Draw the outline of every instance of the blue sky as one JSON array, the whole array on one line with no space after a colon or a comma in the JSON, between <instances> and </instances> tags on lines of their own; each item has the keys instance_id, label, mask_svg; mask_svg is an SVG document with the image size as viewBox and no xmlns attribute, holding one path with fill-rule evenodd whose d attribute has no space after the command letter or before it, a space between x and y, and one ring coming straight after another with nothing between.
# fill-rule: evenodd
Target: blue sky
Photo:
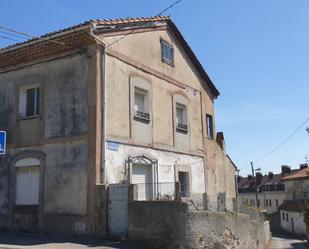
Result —
<instances>
[{"instance_id":1,"label":"blue sky","mask_svg":"<svg viewBox=\"0 0 309 249\"><path fill-rule=\"evenodd\" d=\"M309 0L292 1L288 0L184 0L179 4L164 14L170 14L221 93L216 102L216 120L217 130L224 131L228 152L239 168L269 152L295 130L309 115L309 31ZM1 2L0 25L11 27L15 29L37 35L52 31L82 22L89 19L95 19L149 16L156 15L175 0L132 0L128 1L120 0L109 1L103 0L84 1L78 0L29 1L5 0ZM305 126L287 143L274 153L262 161L256 163L256 167L261 167L264 172L270 171L279 172L281 164L286 164L296 167L305 161L305 154L309 154L309 136L305 131ZM7 46L10 42L0 38L0 47ZM250 168L244 168L240 174L246 174L250 172ZM8 35L0 33L3 37Z\"/></svg>"}]
</instances>

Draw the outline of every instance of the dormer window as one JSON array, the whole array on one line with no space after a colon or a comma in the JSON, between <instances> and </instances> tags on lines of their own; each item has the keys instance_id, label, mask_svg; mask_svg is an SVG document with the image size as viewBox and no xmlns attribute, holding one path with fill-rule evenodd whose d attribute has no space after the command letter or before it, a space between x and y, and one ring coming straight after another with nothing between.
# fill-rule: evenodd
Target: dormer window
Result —
<instances>
[{"instance_id":1,"label":"dormer window","mask_svg":"<svg viewBox=\"0 0 309 249\"><path fill-rule=\"evenodd\" d=\"M171 44L167 42L162 39L161 40L161 53L162 61L167 64L173 66L174 66L174 50L172 44Z\"/></svg>"},{"instance_id":2,"label":"dormer window","mask_svg":"<svg viewBox=\"0 0 309 249\"><path fill-rule=\"evenodd\" d=\"M176 131L186 133L188 132L187 117L187 109L185 105L178 103L176 103Z\"/></svg>"},{"instance_id":3,"label":"dormer window","mask_svg":"<svg viewBox=\"0 0 309 249\"><path fill-rule=\"evenodd\" d=\"M135 119L141 121L148 122L150 121L149 108L149 103L148 105L149 100L149 96L148 91L144 90L140 88L135 87L134 90L134 117Z\"/></svg>"}]
</instances>

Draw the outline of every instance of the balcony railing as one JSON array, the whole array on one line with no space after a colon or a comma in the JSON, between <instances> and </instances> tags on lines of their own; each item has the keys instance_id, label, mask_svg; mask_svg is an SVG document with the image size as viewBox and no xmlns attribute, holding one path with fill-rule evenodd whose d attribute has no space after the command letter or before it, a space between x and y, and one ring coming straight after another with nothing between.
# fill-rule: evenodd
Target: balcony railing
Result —
<instances>
[{"instance_id":1,"label":"balcony railing","mask_svg":"<svg viewBox=\"0 0 309 249\"><path fill-rule=\"evenodd\" d=\"M140 121L149 122L150 120L150 114L145 112L137 111L135 111L134 118L140 120Z\"/></svg>"}]
</instances>

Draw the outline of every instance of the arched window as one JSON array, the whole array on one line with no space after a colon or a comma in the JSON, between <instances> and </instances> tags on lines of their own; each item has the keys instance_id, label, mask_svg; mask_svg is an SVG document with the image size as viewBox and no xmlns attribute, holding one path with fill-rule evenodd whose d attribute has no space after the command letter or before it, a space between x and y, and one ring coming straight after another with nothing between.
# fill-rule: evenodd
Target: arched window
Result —
<instances>
[{"instance_id":1,"label":"arched window","mask_svg":"<svg viewBox=\"0 0 309 249\"><path fill-rule=\"evenodd\" d=\"M15 162L16 178L16 186L15 205L39 205L39 201L40 165L40 161L35 158L24 158Z\"/></svg>"}]
</instances>

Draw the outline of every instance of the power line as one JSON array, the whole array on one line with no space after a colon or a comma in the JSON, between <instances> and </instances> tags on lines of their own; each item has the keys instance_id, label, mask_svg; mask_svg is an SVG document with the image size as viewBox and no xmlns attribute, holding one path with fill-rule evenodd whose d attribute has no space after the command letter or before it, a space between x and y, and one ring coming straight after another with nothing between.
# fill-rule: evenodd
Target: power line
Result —
<instances>
[{"instance_id":1,"label":"power line","mask_svg":"<svg viewBox=\"0 0 309 249\"><path fill-rule=\"evenodd\" d=\"M0 30L0 33L11 36L21 39L28 39L23 36L16 34L7 32Z\"/></svg>"},{"instance_id":2,"label":"power line","mask_svg":"<svg viewBox=\"0 0 309 249\"><path fill-rule=\"evenodd\" d=\"M255 160L254 163L256 163L262 160L270 155L276 151L292 138L309 120L309 118L308 118L303 122L302 122L300 126L299 126L285 139L278 145L273 149L267 153ZM241 170L251 165L249 164L246 165L239 170Z\"/></svg>"},{"instance_id":3,"label":"power line","mask_svg":"<svg viewBox=\"0 0 309 249\"><path fill-rule=\"evenodd\" d=\"M158 12L157 16L161 16L163 13L172 8L181 2L183 0L179 0L175 2L159 13Z\"/></svg>"},{"instance_id":4,"label":"power line","mask_svg":"<svg viewBox=\"0 0 309 249\"><path fill-rule=\"evenodd\" d=\"M18 31L4 26L0 25L0 29L6 30L11 32L14 33L25 36L33 38L40 40L47 41L52 43L56 43L61 45L65 45L65 43L52 40L49 39L36 36L34 36L34 35L23 32Z\"/></svg>"},{"instance_id":5,"label":"power line","mask_svg":"<svg viewBox=\"0 0 309 249\"><path fill-rule=\"evenodd\" d=\"M0 35L0 38L13 41L18 42L20 42L18 40L11 38Z\"/></svg>"},{"instance_id":6,"label":"power line","mask_svg":"<svg viewBox=\"0 0 309 249\"><path fill-rule=\"evenodd\" d=\"M156 15L154 16L160 16L168 10L172 8L181 2L183 0L178 0L166 8L162 11L160 12ZM126 37L131 34L136 30L134 29L131 30L131 31L119 38L113 42L107 45L106 48L108 48L114 44L118 42Z\"/></svg>"}]
</instances>

